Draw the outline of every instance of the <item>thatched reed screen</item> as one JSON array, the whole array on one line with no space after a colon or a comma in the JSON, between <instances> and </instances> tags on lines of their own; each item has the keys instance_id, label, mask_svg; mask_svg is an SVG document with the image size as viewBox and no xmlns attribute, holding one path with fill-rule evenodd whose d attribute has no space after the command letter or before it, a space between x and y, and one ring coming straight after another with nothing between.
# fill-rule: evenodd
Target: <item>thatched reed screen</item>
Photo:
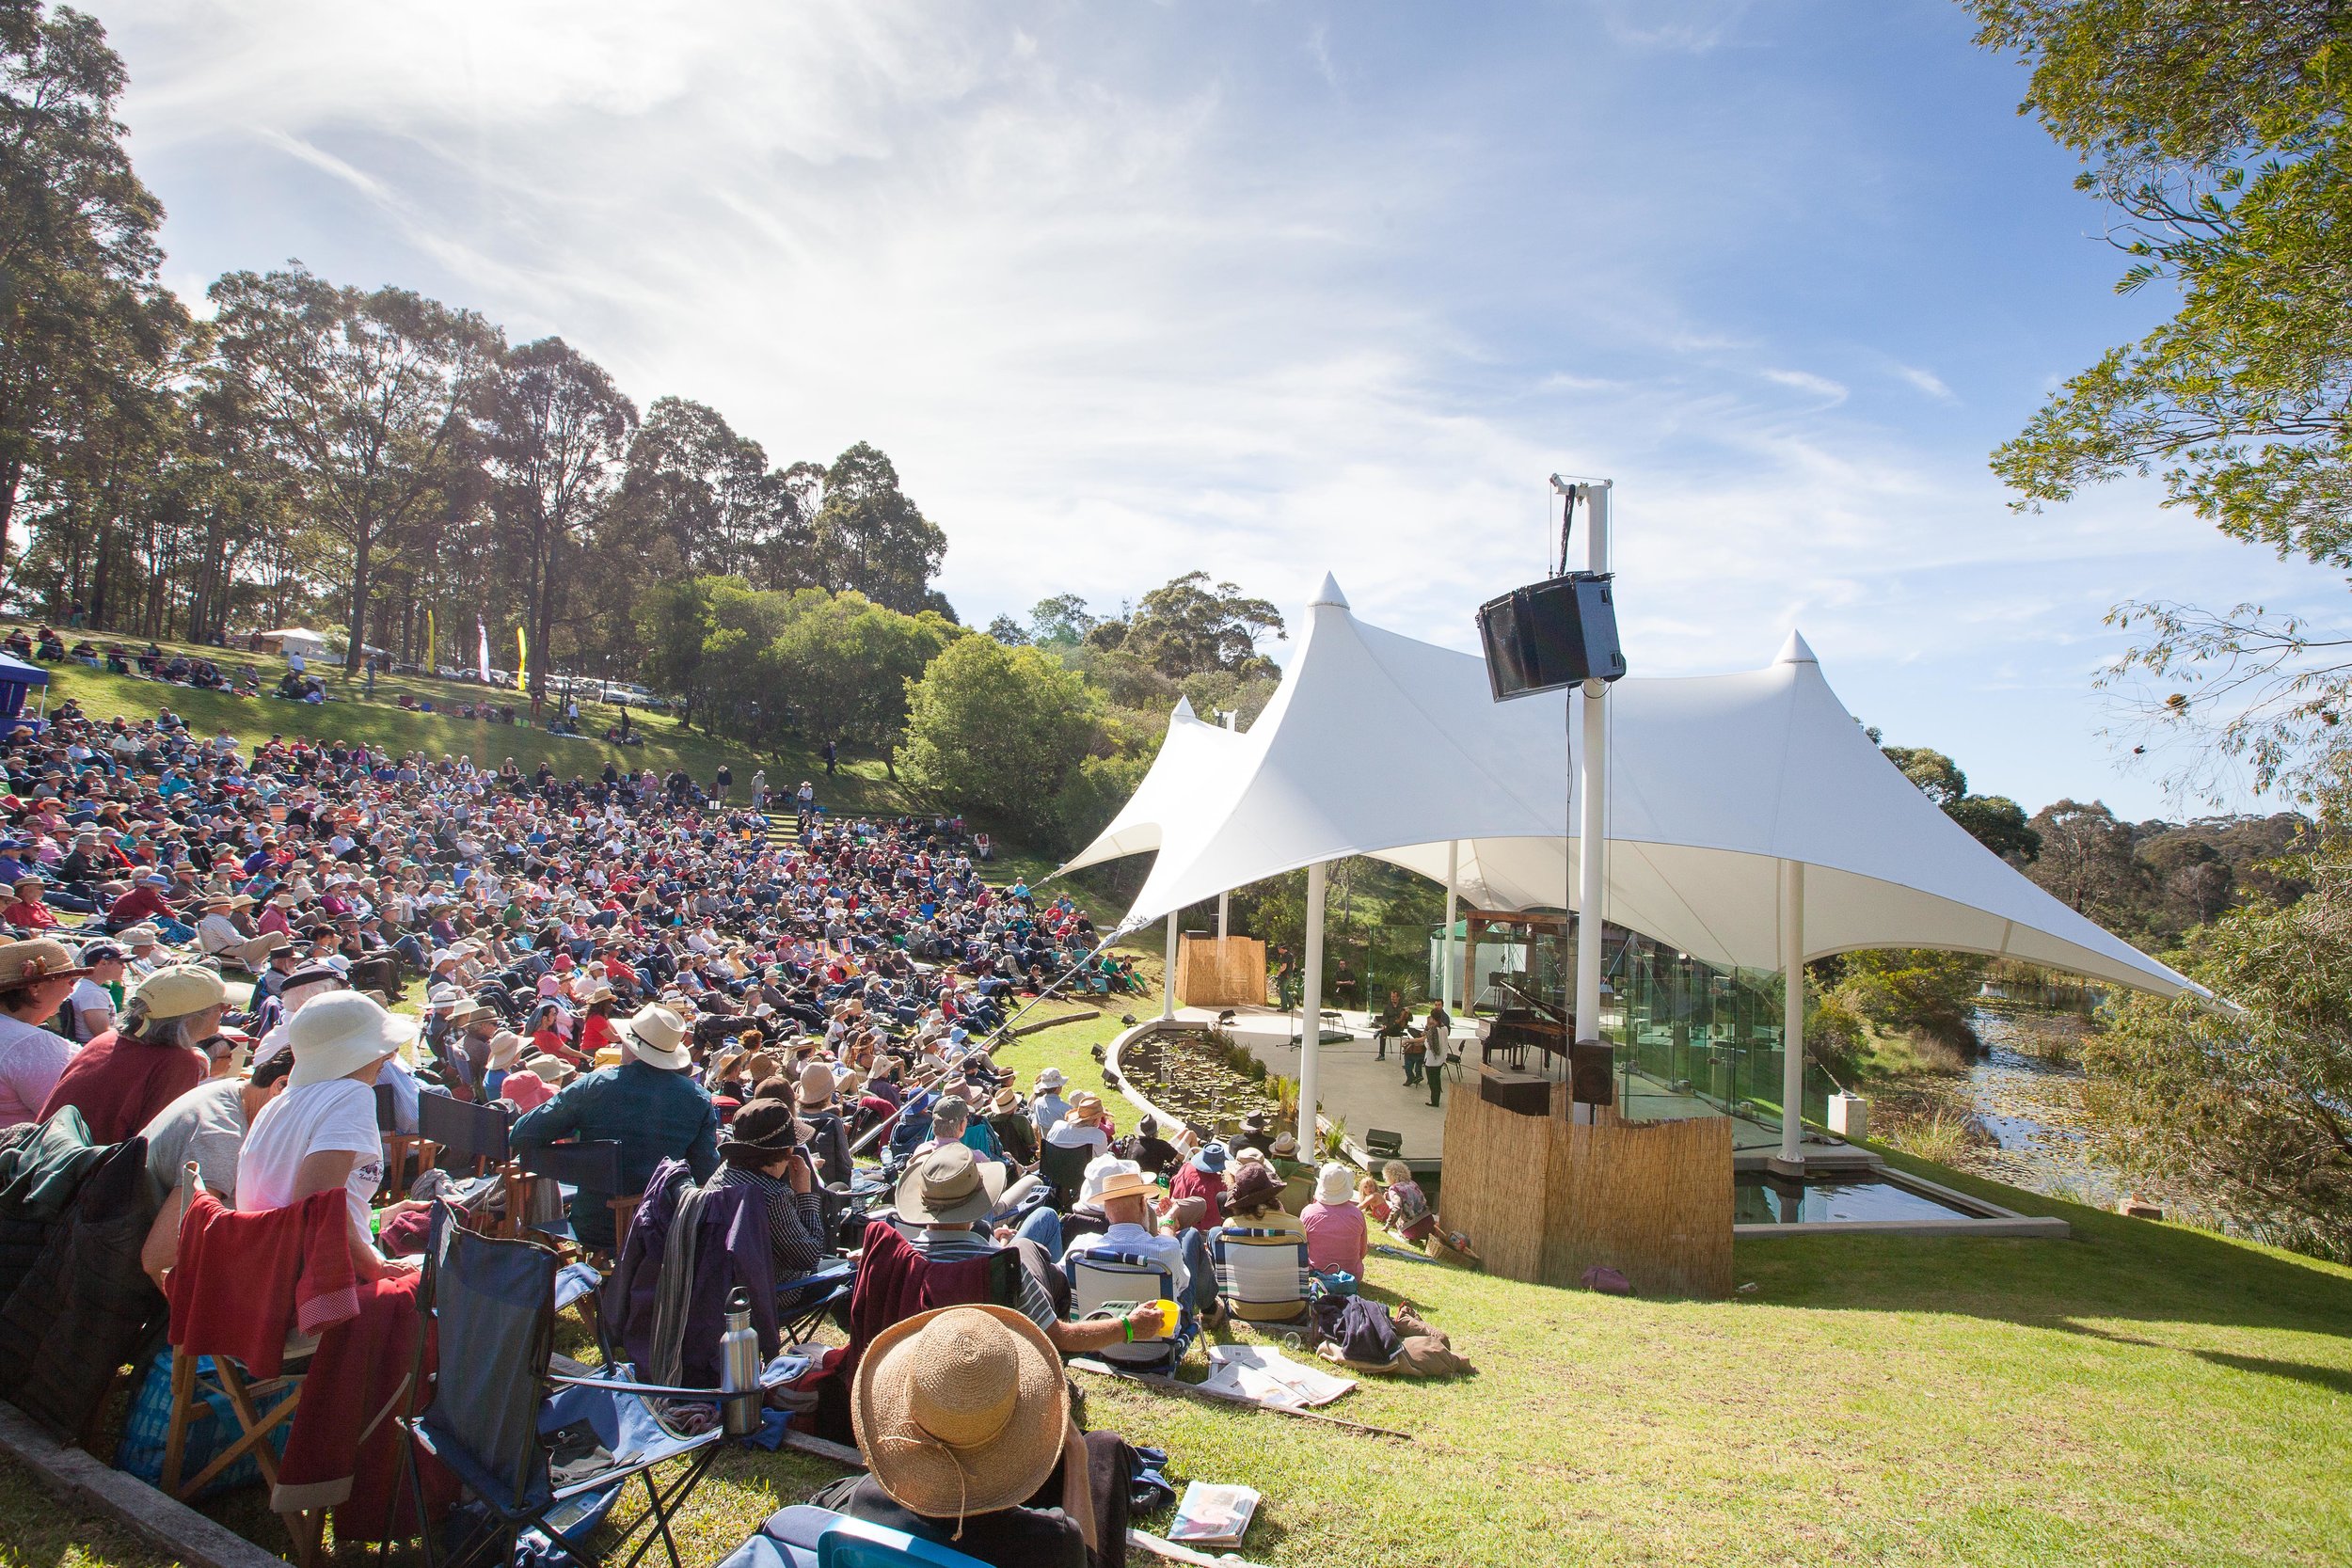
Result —
<instances>
[{"instance_id":1,"label":"thatched reed screen","mask_svg":"<svg viewBox=\"0 0 2352 1568\"><path fill-rule=\"evenodd\" d=\"M1184 1005L1201 1006L1265 1006L1269 998L1264 942L1242 937L1216 938L1186 935L1182 940L1178 955L1177 996Z\"/></svg>"},{"instance_id":2,"label":"thatched reed screen","mask_svg":"<svg viewBox=\"0 0 2352 1568\"><path fill-rule=\"evenodd\" d=\"M1466 1231L1489 1271L1514 1279L1570 1286L1594 1263L1615 1267L1645 1295L1724 1296L1732 1288L1733 1206L1731 1129L1725 1117L1629 1123L1606 1113L1600 1125L1571 1126L1561 1113L1567 1086L1554 1084L1551 1117L1521 1116L1484 1101L1472 1078L1449 1101L1439 1207L1447 1228Z\"/></svg>"}]
</instances>

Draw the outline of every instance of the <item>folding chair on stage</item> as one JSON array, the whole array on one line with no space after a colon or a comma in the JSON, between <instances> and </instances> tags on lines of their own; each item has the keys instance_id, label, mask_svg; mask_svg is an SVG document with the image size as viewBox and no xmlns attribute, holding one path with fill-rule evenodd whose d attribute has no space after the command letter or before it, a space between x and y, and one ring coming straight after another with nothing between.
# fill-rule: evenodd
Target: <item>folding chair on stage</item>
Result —
<instances>
[{"instance_id":1,"label":"folding chair on stage","mask_svg":"<svg viewBox=\"0 0 2352 1568\"><path fill-rule=\"evenodd\" d=\"M1218 1292L1236 1318L1248 1322L1290 1322L1300 1318L1308 1307L1311 1273L1306 1239L1297 1231L1262 1230L1228 1226L1218 1232L1211 1244Z\"/></svg>"},{"instance_id":2,"label":"folding chair on stage","mask_svg":"<svg viewBox=\"0 0 2352 1568\"><path fill-rule=\"evenodd\" d=\"M485 1508L497 1526L444 1562L428 1532L425 1550L430 1568L454 1568L479 1560L507 1568L523 1530L535 1528L588 1568L597 1568L631 1543L621 1568L631 1568L658 1540L674 1568L682 1568L670 1522L720 1451L723 1426L680 1437L663 1427L652 1405L659 1399L711 1403L714 1391L635 1382L626 1363L593 1377L558 1376L550 1370L559 1260L553 1250L529 1240L491 1238L463 1228L445 1206L436 1210L428 1246L417 1364L421 1369L424 1333L438 1336L434 1400L420 1417L401 1421L412 1441L405 1478L410 1496L420 1495L417 1451L437 1460ZM644 1511L596 1545L564 1536L567 1526L607 1506L631 1480L641 1482L647 1499ZM763 1386L784 1383L805 1370L806 1361L781 1357L766 1375ZM675 1466L666 1484L655 1477L664 1466Z\"/></svg>"},{"instance_id":3,"label":"folding chair on stage","mask_svg":"<svg viewBox=\"0 0 2352 1568\"><path fill-rule=\"evenodd\" d=\"M1094 1248L1072 1253L1063 1265L1071 1291L1071 1317L1082 1321L1100 1311L1125 1307L1174 1296L1173 1274L1156 1259L1108 1248ZM1105 1346L1093 1353L1105 1361L1128 1370L1171 1370L1181 1361L1194 1331L1189 1325L1178 1325L1173 1331L1152 1338Z\"/></svg>"}]
</instances>

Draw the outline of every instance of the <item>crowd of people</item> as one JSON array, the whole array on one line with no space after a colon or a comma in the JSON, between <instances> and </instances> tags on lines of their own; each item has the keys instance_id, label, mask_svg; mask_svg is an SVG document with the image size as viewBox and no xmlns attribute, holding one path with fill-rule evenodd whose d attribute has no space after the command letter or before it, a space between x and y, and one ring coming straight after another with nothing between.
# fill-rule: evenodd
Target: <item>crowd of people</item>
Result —
<instances>
[{"instance_id":1,"label":"crowd of people","mask_svg":"<svg viewBox=\"0 0 2352 1568\"><path fill-rule=\"evenodd\" d=\"M617 1148L617 1185L576 1182L562 1218L541 1217L580 1256L619 1263L640 1198L673 1225L689 1191L752 1203L780 1299L844 1253L858 1264L846 1348L824 1369L834 1393L804 1396L809 1417L866 1449L873 1473L834 1506L947 1540L991 1562L1120 1561L1129 1502L1157 1484L1152 1456L1073 1420L1057 1357L1185 1341L1224 1314L1213 1249L1223 1229L1300 1233L1317 1274L1359 1281L1375 1221L1410 1239L1434 1219L1401 1164L1383 1187L1342 1165L1305 1165L1294 1142L1252 1117L1231 1138L1144 1119L1124 1134L1102 1097L1044 1070L1024 1091L989 1048L1023 1002L1055 983L1135 984L1073 900L984 882L958 821L836 819L817 809L809 784L789 795L608 764L590 779L278 734L257 747L195 733L167 709L150 721L87 718L68 702L38 735L20 729L0 746L0 1142L72 1111L95 1145L140 1138L161 1207L149 1260L159 1278L174 1265L170 1224L200 1194L230 1212L272 1212L340 1191L354 1275L378 1281L415 1268L426 1202L403 1195L420 1171L388 1138L416 1134L427 1095L501 1110L516 1151L585 1141ZM1063 1260L1096 1247L1163 1267L1168 1298L1102 1314L1075 1310ZM930 1384L942 1357L1005 1386L1012 1423L977 1450L934 1419L965 1396ZM991 1485L942 1490L972 1455ZM391 1009L415 988L417 1017Z\"/></svg>"}]
</instances>

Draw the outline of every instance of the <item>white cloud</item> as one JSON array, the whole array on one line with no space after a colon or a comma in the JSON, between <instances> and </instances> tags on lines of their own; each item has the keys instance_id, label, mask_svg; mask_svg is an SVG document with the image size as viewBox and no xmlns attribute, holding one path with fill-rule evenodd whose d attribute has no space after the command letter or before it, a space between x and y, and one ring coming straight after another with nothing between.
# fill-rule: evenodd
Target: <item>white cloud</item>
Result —
<instances>
[{"instance_id":1,"label":"white cloud","mask_svg":"<svg viewBox=\"0 0 2352 1568\"><path fill-rule=\"evenodd\" d=\"M1832 379L1804 371L1768 368L1759 372L1769 381L1826 401L1831 404L1842 403L1849 397L1849 388L1844 385Z\"/></svg>"},{"instance_id":2,"label":"white cloud","mask_svg":"<svg viewBox=\"0 0 2352 1568\"><path fill-rule=\"evenodd\" d=\"M1938 376L1931 371L1921 368L1899 364L1896 368L1899 375L1922 392L1938 401L1949 403L1958 401L1950 388Z\"/></svg>"}]
</instances>

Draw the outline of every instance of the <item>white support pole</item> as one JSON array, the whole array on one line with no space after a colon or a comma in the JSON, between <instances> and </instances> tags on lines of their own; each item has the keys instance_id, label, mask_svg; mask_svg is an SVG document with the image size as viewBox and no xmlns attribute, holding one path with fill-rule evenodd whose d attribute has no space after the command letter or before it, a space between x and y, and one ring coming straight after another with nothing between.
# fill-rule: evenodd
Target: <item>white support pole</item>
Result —
<instances>
[{"instance_id":1,"label":"white support pole","mask_svg":"<svg viewBox=\"0 0 2352 1568\"><path fill-rule=\"evenodd\" d=\"M1580 816L1579 828L1580 878L1573 1022L1577 1040L1601 1039L1599 999L1605 919L1606 855L1605 789L1608 683L1590 679L1582 684L1581 755L1579 775ZM1579 486L1587 505L1588 570L1607 571L1610 488L1604 483Z\"/></svg>"},{"instance_id":2,"label":"white support pole","mask_svg":"<svg viewBox=\"0 0 2352 1568\"><path fill-rule=\"evenodd\" d=\"M1216 929L1221 963L1224 943L1230 936L1230 892L1219 892L1217 902L1217 925ZM1237 729L1235 710L1226 709L1222 715L1224 726L1230 731Z\"/></svg>"},{"instance_id":3,"label":"white support pole","mask_svg":"<svg viewBox=\"0 0 2352 1568\"><path fill-rule=\"evenodd\" d=\"M1180 911L1173 911L1168 915L1166 940L1163 1020L1171 1020L1175 1018Z\"/></svg>"},{"instance_id":4,"label":"white support pole","mask_svg":"<svg viewBox=\"0 0 2352 1568\"><path fill-rule=\"evenodd\" d=\"M1309 865L1305 919L1305 953L1297 1138L1300 1158L1311 1164L1318 1163L1317 1117L1317 1067L1323 991L1324 929L1327 896L1327 863L1318 862Z\"/></svg>"},{"instance_id":5,"label":"white support pole","mask_svg":"<svg viewBox=\"0 0 2352 1568\"><path fill-rule=\"evenodd\" d=\"M1794 1171L1802 1166L1802 1113L1804 1061L1804 863L1788 860L1783 865L1780 920L1785 994L1783 1044L1784 1063L1782 1137L1779 1163Z\"/></svg>"},{"instance_id":6,"label":"white support pole","mask_svg":"<svg viewBox=\"0 0 2352 1568\"><path fill-rule=\"evenodd\" d=\"M1458 915L1458 898L1456 888L1459 871L1460 841L1450 841L1448 854L1443 972L1441 989L1442 1005L1450 1015L1457 1006L1458 969L1458 951L1454 933Z\"/></svg>"}]
</instances>

